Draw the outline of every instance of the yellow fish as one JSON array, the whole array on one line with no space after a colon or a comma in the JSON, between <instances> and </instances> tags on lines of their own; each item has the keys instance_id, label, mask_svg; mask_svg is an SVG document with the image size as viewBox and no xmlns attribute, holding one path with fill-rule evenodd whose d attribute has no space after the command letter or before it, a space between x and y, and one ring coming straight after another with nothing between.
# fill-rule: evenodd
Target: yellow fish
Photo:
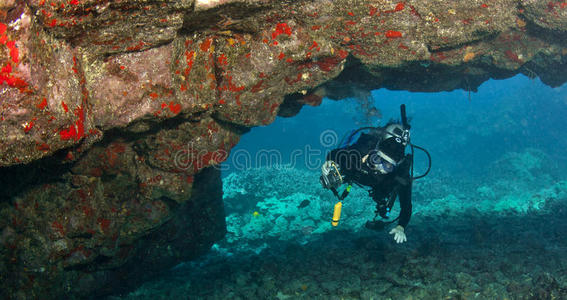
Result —
<instances>
[{"instance_id":1,"label":"yellow fish","mask_svg":"<svg viewBox=\"0 0 567 300\"><path fill-rule=\"evenodd\" d=\"M258 217L260 214L258 211L254 211L252 214L254 217Z\"/></svg>"}]
</instances>

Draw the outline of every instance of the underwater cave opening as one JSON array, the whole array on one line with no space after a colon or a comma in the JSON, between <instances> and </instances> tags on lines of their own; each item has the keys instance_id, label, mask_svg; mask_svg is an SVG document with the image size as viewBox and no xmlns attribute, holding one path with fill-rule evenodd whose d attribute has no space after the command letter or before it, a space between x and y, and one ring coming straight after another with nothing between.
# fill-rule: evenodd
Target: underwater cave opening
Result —
<instances>
[{"instance_id":1,"label":"underwater cave opening","mask_svg":"<svg viewBox=\"0 0 567 300\"><path fill-rule=\"evenodd\" d=\"M337 101L325 99L319 107L306 106L294 118L279 118L269 126L252 128L232 151L230 157L222 165L227 234L208 254L194 261L178 265L167 275L145 284L125 298L152 297L158 295L188 295L210 299L231 297L252 298L313 298L330 295L369 299L374 296L399 298L410 293L420 299L428 299L476 295L482 298L503 298L538 293L542 295L567 295L567 279L564 274L566 242L567 160L565 153L567 138L563 131L567 126L567 90L565 86L551 88L536 80L517 76L507 80L485 82L469 101L467 91L427 93L381 90L371 92L370 103L354 99ZM374 204L364 189L354 187L345 202L339 226L331 227L332 208L337 199L319 184L320 166L327 152L332 149L345 133L357 127L383 125L391 119L399 119L399 104L405 104L410 121L412 143L426 148L432 155L432 170L428 176L413 183L413 217L407 230L408 243L397 245L385 231L377 232L365 229L363 223L374 216ZM416 153L416 174L421 174L427 165L425 155ZM369 119L362 107L379 109ZM400 212L395 205L393 214Z\"/></svg>"},{"instance_id":2,"label":"underwater cave opening","mask_svg":"<svg viewBox=\"0 0 567 300\"><path fill-rule=\"evenodd\" d=\"M291 118L278 117L275 122L268 126L256 127L242 136L241 141L233 148L231 157L223 164L223 177L244 167L260 167L290 164L296 168L318 169L327 152L334 147L349 130L365 126L382 126L391 119L400 120L399 106L405 103L412 128L411 133L412 143L425 147L432 155L435 167L432 172L447 172L462 176L478 176L507 152L522 152L528 149L538 149L545 153L559 166L567 166L567 156L563 150L567 145L567 137L562 130L566 128L567 92L565 86L551 88L537 79L530 79L522 74L506 80L491 80L484 83L469 101L467 91L459 90L448 92L422 93L381 89L372 91L368 100L351 98L337 101L326 98L320 106L304 106L299 114ZM424 165L425 156L416 160L417 166Z\"/></svg>"}]
</instances>

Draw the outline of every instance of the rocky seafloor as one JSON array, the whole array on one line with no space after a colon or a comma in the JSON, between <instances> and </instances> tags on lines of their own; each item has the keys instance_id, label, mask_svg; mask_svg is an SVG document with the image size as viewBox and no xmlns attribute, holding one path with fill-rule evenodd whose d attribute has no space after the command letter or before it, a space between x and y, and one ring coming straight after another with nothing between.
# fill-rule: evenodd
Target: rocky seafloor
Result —
<instances>
[{"instance_id":1,"label":"rocky seafloor","mask_svg":"<svg viewBox=\"0 0 567 300\"><path fill-rule=\"evenodd\" d=\"M341 224L334 229L329 225L335 198L317 184L317 172L290 168L260 168L230 174L224 180L224 197L227 213L227 236L206 255L198 260L179 265L127 295L115 295L109 299L567 299L567 182L560 167L544 153L534 148L520 152L508 152L492 164L485 177L450 177L435 173L414 183L414 215L407 231L408 243L396 244L386 230L376 232L364 228L363 223L374 216L373 205L361 188L354 189L344 203Z\"/></svg>"}]
</instances>

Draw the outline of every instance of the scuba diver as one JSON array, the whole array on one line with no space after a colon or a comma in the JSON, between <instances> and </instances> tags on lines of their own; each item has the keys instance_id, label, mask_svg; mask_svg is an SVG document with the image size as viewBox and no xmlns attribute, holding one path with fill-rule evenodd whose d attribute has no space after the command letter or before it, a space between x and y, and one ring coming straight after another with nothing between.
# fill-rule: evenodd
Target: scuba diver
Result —
<instances>
[{"instance_id":1,"label":"scuba diver","mask_svg":"<svg viewBox=\"0 0 567 300\"><path fill-rule=\"evenodd\" d=\"M394 235L395 242L400 243L407 241L405 230L410 220L412 213L412 206L411 197L413 180L426 176L431 166L431 159L429 153L424 149L410 143L410 126L407 121L404 104L400 106L402 123L390 122L382 127L364 127L356 130L347 137L346 142L342 142L340 147L331 151L321 169L322 173L320 180L323 187L332 191L339 201L335 206L332 225L337 227L340 216L342 201L348 194L353 183L363 187L369 187L369 195L376 203L376 214L373 220L366 222L365 227L374 230L381 230L387 225L398 220L398 224L388 233ZM429 161L429 167L423 175L413 178L413 161L414 147L423 151L427 154ZM397 197L399 199L401 210L399 216L391 221L376 220L379 215L384 220L390 219L390 211ZM340 196L337 188L344 183L348 185ZM358 133L362 133L354 144L349 145ZM407 145L411 145L411 154L406 154L405 150Z\"/></svg>"}]
</instances>

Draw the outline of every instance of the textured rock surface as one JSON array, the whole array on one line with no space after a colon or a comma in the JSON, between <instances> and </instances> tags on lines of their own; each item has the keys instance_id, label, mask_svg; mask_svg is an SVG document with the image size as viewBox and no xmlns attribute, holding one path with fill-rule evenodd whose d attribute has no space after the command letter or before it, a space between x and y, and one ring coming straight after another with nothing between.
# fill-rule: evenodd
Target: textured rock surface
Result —
<instances>
[{"instance_id":1,"label":"textured rock surface","mask_svg":"<svg viewBox=\"0 0 567 300\"><path fill-rule=\"evenodd\" d=\"M90 282L109 283L116 276L127 276L136 253L152 248L141 239L176 223L183 208L196 213L194 192L195 176L203 169L222 161L248 127L271 123L277 115L293 116L304 104L318 105L324 96L339 99L382 87L415 91L472 90L489 78L505 78L521 72L556 87L567 79L567 3L540 1L397 1L187 1L9 0L0 2L0 170L2 184L0 210L0 258L1 290L13 297L54 295L69 292L80 296L93 290ZM191 234L186 249L194 255L224 233L223 225L204 232L197 226L184 225ZM152 251L147 263L156 270L173 262ZM199 211L208 216L222 215L222 207L209 200L210 206ZM158 240L165 250L171 240ZM190 257L179 252L176 259ZM203 244L197 237L207 235Z\"/></svg>"}]
</instances>

